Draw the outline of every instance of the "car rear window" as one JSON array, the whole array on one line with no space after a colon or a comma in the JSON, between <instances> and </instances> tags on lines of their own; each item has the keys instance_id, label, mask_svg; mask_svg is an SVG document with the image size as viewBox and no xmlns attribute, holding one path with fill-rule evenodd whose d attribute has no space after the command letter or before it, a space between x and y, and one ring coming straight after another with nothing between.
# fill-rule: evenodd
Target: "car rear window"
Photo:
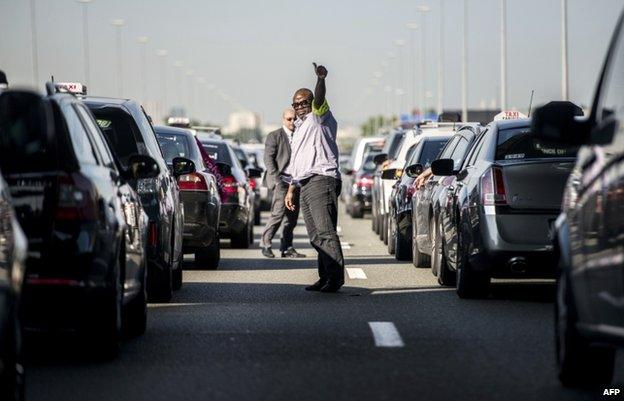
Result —
<instances>
[{"instance_id":1,"label":"car rear window","mask_svg":"<svg viewBox=\"0 0 624 401\"><path fill-rule=\"evenodd\" d=\"M424 166L424 167L428 167L432 161L436 160L447 142L449 138L442 139L437 139L427 140L424 144L418 162Z\"/></svg>"},{"instance_id":2,"label":"car rear window","mask_svg":"<svg viewBox=\"0 0 624 401\"><path fill-rule=\"evenodd\" d=\"M137 131L136 125L134 125L131 117L125 113L120 111L100 111L91 109L102 132L107 138L109 143L122 165L126 166L129 156L137 153L145 155L149 154L144 143L139 140L140 135Z\"/></svg>"},{"instance_id":3,"label":"car rear window","mask_svg":"<svg viewBox=\"0 0 624 401\"><path fill-rule=\"evenodd\" d=\"M546 158L576 157L577 147L550 144L546 144L534 137L531 132L529 127L520 127L518 128L503 129L498 131L497 145L495 159L498 160L520 160Z\"/></svg>"},{"instance_id":4,"label":"car rear window","mask_svg":"<svg viewBox=\"0 0 624 401\"><path fill-rule=\"evenodd\" d=\"M365 173L373 174L374 173L376 169L376 165L373 160L376 155L380 153L379 151L374 151L369 153L368 153L364 158L363 162L360 168L361 171Z\"/></svg>"},{"instance_id":5,"label":"car rear window","mask_svg":"<svg viewBox=\"0 0 624 401\"><path fill-rule=\"evenodd\" d=\"M404 140L404 133L399 133L392 137L390 145L389 145L387 154L389 159L395 159L399 151L400 150Z\"/></svg>"},{"instance_id":6,"label":"car rear window","mask_svg":"<svg viewBox=\"0 0 624 401\"><path fill-rule=\"evenodd\" d=\"M208 154L208 155L213 161L225 163L233 166L228 149L227 144L223 143L211 142L206 142L202 141L202 145Z\"/></svg>"},{"instance_id":7,"label":"car rear window","mask_svg":"<svg viewBox=\"0 0 624 401\"><path fill-rule=\"evenodd\" d=\"M157 131L156 136L165 160L168 164L172 163L173 158L178 157L183 157L187 158L191 157L190 150L190 146L188 138L186 135L180 134L158 133Z\"/></svg>"}]
</instances>

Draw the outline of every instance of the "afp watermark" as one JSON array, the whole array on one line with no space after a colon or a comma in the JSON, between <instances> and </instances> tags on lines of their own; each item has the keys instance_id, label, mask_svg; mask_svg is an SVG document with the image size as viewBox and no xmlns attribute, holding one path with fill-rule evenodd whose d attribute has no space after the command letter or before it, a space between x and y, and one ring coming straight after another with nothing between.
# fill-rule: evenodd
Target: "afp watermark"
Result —
<instances>
[{"instance_id":1,"label":"afp watermark","mask_svg":"<svg viewBox=\"0 0 624 401\"><path fill-rule=\"evenodd\" d=\"M605 396L609 396L616 397L620 396L621 392L622 391L618 388L605 388L603 391L602 395Z\"/></svg>"}]
</instances>

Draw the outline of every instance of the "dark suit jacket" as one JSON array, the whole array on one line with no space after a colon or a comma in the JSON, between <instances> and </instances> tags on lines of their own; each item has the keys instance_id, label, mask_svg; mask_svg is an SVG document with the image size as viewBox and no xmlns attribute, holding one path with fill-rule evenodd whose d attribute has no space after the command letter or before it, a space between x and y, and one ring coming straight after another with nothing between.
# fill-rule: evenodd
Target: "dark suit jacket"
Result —
<instances>
[{"instance_id":1,"label":"dark suit jacket","mask_svg":"<svg viewBox=\"0 0 624 401\"><path fill-rule=\"evenodd\" d=\"M264 162L265 160L266 172L264 178L264 185L271 190L280 179L280 174L284 172L290 161L291 151L288 134L281 128L268 134L265 143Z\"/></svg>"}]
</instances>

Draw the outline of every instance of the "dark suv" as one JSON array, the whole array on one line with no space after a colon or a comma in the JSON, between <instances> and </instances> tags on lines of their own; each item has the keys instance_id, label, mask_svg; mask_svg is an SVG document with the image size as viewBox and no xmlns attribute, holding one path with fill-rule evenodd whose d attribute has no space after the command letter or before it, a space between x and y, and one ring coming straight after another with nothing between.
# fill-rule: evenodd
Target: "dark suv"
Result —
<instances>
[{"instance_id":1,"label":"dark suv","mask_svg":"<svg viewBox=\"0 0 624 401\"><path fill-rule=\"evenodd\" d=\"M533 129L542 139L565 145L583 145L565 188L561 213L555 223L555 248L559 255L556 307L556 347L560 381L567 386L600 385L607 386L612 379L616 346L624 344L624 109L624 11L618 21L599 80L590 116L586 119L579 118L573 105L561 102L553 102L536 111L533 118Z\"/></svg>"},{"instance_id":2,"label":"dark suv","mask_svg":"<svg viewBox=\"0 0 624 401\"><path fill-rule=\"evenodd\" d=\"M178 185L175 178L168 168L161 151L151 124L142 107L134 100L91 97L87 97L83 100L95 117L98 124L123 166L127 166L131 156L136 154L149 156L155 160L159 168L159 175L130 181L140 196L142 205L149 218L147 249L148 253L148 294L151 300L159 302L169 302L172 296L172 290L180 288L182 283L182 238L184 218L179 196Z\"/></svg>"},{"instance_id":3,"label":"dark suv","mask_svg":"<svg viewBox=\"0 0 624 401\"><path fill-rule=\"evenodd\" d=\"M156 176L160 168L152 158L135 154L128 157L124 168L118 165L88 109L73 95L56 93L57 87L48 83L46 98L31 92L10 91L0 94L0 166L12 196L17 217L28 239L27 275L22 306L24 323L27 328L80 331L88 336L97 351L112 356L118 349L121 327L135 334L143 333L146 321L145 262L144 248L146 219L137 195L127 182Z\"/></svg>"}]
</instances>

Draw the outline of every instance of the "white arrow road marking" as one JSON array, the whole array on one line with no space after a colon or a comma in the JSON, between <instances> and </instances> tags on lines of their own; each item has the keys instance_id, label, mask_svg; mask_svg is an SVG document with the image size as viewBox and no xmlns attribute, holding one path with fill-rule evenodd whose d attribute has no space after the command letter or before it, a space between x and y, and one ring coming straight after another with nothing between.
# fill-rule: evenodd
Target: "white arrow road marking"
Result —
<instances>
[{"instance_id":1,"label":"white arrow road marking","mask_svg":"<svg viewBox=\"0 0 624 401\"><path fill-rule=\"evenodd\" d=\"M403 341L398 331L395 326L393 322L368 322L369 325L374 337L376 347L404 347Z\"/></svg>"},{"instance_id":2,"label":"white arrow road marking","mask_svg":"<svg viewBox=\"0 0 624 401\"><path fill-rule=\"evenodd\" d=\"M367 277L363 269L359 268L346 268L347 273L350 279L367 279Z\"/></svg>"}]
</instances>

